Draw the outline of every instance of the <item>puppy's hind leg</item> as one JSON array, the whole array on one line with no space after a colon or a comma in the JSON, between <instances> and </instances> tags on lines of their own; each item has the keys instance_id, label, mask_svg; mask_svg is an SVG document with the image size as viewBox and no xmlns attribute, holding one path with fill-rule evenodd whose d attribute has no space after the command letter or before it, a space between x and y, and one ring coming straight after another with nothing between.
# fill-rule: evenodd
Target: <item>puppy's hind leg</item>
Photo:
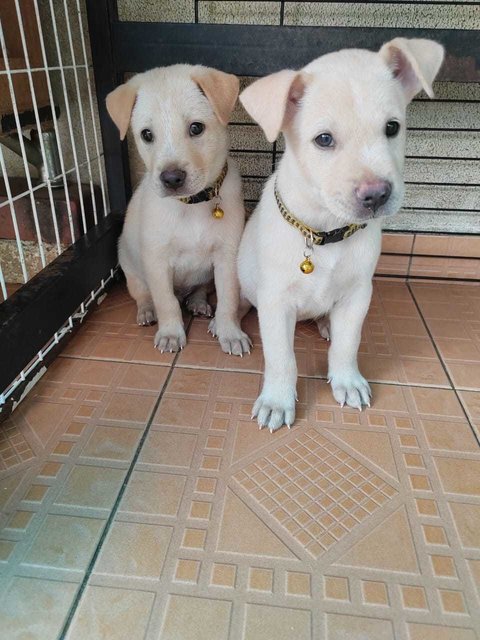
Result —
<instances>
[{"instance_id":1,"label":"puppy's hind leg","mask_svg":"<svg viewBox=\"0 0 480 640\"><path fill-rule=\"evenodd\" d=\"M252 305L248 299L246 298L241 294L240 293L240 298L238 310L238 316L240 321L242 320L245 315L249 312L252 307Z\"/></svg>"},{"instance_id":2,"label":"puppy's hind leg","mask_svg":"<svg viewBox=\"0 0 480 640\"><path fill-rule=\"evenodd\" d=\"M145 326L155 324L157 320L152 298L146 284L136 276L132 275L131 273L125 272L127 283L127 287L130 294L137 304L137 324Z\"/></svg>"},{"instance_id":3,"label":"puppy's hind leg","mask_svg":"<svg viewBox=\"0 0 480 640\"><path fill-rule=\"evenodd\" d=\"M208 304L207 297L210 289L208 285L199 285L186 300L186 308L195 316L199 315L202 316L213 317L212 307Z\"/></svg>"},{"instance_id":4,"label":"puppy's hind leg","mask_svg":"<svg viewBox=\"0 0 480 640\"><path fill-rule=\"evenodd\" d=\"M321 337L326 341L330 341L330 324L328 316L323 316L316 319L317 327Z\"/></svg>"}]
</instances>

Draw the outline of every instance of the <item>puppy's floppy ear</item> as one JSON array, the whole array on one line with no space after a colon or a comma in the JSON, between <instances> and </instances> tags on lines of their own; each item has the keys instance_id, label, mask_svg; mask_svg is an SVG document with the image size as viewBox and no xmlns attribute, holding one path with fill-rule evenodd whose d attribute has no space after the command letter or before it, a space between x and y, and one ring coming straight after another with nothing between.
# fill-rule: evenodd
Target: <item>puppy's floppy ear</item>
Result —
<instances>
[{"instance_id":1,"label":"puppy's floppy ear","mask_svg":"<svg viewBox=\"0 0 480 640\"><path fill-rule=\"evenodd\" d=\"M239 79L234 75L225 73L216 69L197 67L191 75L193 81L198 85L209 101L219 121L225 126L228 124L230 116L236 103L239 91Z\"/></svg>"},{"instance_id":2,"label":"puppy's floppy ear","mask_svg":"<svg viewBox=\"0 0 480 640\"><path fill-rule=\"evenodd\" d=\"M393 72L394 77L400 81L404 89L408 102L423 88L430 98L434 96L432 84L442 64L445 52L443 46L431 40L423 39L414 39L396 38L382 46L379 53Z\"/></svg>"},{"instance_id":3,"label":"puppy's floppy ear","mask_svg":"<svg viewBox=\"0 0 480 640\"><path fill-rule=\"evenodd\" d=\"M131 115L135 103L137 92L137 88L130 82L121 85L107 95L106 100L106 106L109 114L119 130L121 141L125 138L129 126Z\"/></svg>"},{"instance_id":4,"label":"puppy's floppy ear","mask_svg":"<svg viewBox=\"0 0 480 640\"><path fill-rule=\"evenodd\" d=\"M293 116L299 101L303 95L306 82L304 77L300 72L292 70L284 70L259 79L254 82L241 93L240 100L248 113L262 128L269 142L275 141L281 130L286 126Z\"/></svg>"}]
</instances>

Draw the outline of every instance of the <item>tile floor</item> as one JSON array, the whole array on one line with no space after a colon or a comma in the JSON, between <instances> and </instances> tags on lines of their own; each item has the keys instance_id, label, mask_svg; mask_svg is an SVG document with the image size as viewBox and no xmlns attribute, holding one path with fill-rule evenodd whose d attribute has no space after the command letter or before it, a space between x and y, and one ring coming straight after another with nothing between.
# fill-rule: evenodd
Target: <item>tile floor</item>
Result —
<instances>
[{"instance_id":1,"label":"tile floor","mask_svg":"<svg viewBox=\"0 0 480 640\"><path fill-rule=\"evenodd\" d=\"M256 346L250 357L239 359L223 355L201 319L189 320L189 346L178 356L157 353L151 344L155 329L136 327L134 306L121 286L111 292L50 368L45 376L0 430L0 637L4 640L22 639L189 640L473 640L480 637L480 376L480 286L377 281L360 351L361 369L373 383L373 407L362 413L335 405L325 379L327 346L313 324L299 324L295 344L300 373L298 419L292 431L260 432L248 416L260 386L263 363L254 313L246 321Z\"/></svg>"}]
</instances>

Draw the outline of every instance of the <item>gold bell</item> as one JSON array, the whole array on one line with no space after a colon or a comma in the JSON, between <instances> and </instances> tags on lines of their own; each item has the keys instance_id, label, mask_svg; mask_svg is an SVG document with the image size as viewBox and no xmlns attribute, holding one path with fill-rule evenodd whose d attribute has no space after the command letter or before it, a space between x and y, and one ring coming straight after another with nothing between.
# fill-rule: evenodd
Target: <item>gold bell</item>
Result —
<instances>
[{"instance_id":1,"label":"gold bell","mask_svg":"<svg viewBox=\"0 0 480 640\"><path fill-rule=\"evenodd\" d=\"M224 210L217 204L216 204L212 212L212 216L217 219L220 219L224 217Z\"/></svg>"},{"instance_id":2,"label":"gold bell","mask_svg":"<svg viewBox=\"0 0 480 640\"><path fill-rule=\"evenodd\" d=\"M315 267L314 266L313 262L311 261L309 257L308 257L303 261L301 262L299 266L301 271L305 274L309 274L313 272Z\"/></svg>"}]
</instances>

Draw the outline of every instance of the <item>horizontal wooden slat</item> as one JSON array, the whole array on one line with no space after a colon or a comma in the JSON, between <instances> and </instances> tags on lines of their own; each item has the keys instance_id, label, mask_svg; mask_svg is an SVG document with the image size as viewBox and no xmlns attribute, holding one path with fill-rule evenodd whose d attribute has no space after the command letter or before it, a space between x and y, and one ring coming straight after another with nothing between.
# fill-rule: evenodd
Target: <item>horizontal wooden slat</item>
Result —
<instances>
[{"instance_id":1,"label":"horizontal wooden slat","mask_svg":"<svg viewBox=\"0 0 480 640\"><path fill-rule=\"evenodd\" d=\"M415 210L405 211L403 210L396 215L385 220L383 225L385 229L396 230L408 230L410 231L458 233L460 228L463 233L476 234L480 234L480 217L478 213L469 213L452 210Z\"/></svg>"},{"instance_id":2,"label":"horizontal wooden slat","mask_svg":"<svg viewBox=\"0 0 480 640\"><path fill-rule=\"evenodd\" d=\"M407 123L409 128L448 129L480 129L480 103L443 102L425 101L414 101L409 106L407 112Z\"/></svg>"},{"instance_id":3,"label":"horizontal wooden slat","mask_svg":"<svg viewBox=\"0 0 480 640\"><path fill-rule=\"evenodd\" d=\"M369 26L382 27L440 29L446 28L457 29L473 28L480 29L480 15L476 6L465 4L457 4L454 8L450 3L438 4L387 3L341 2L286 2L284 23L290 25L308 25L337 26L341 27L352 26L365 27Z\"/></svg>"}]
</instances>

